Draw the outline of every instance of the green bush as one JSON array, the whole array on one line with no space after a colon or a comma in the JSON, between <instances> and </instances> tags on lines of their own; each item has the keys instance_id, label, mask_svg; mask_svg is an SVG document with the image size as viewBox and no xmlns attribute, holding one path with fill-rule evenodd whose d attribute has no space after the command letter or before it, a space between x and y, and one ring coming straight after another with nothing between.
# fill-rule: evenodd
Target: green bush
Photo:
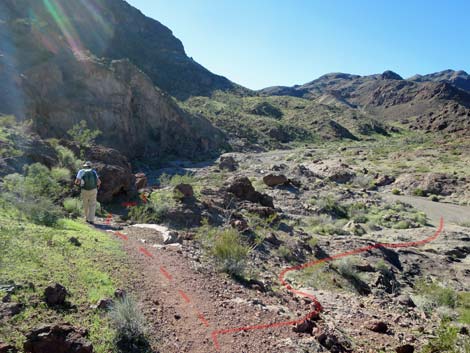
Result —
<instances>
[{"instance_id":1,"label":"green bush","mask_svg":"<svg viewBox=\"0 0 470 353\"><path fill-rule=\"evenodd\" d=\"M87 121L81 119L80 123L76 124L69 130L67 132L73 141L77 142L81 147L89 147L102 132L98 130L92 130L88 129Z\"/></svg>"},{"instance_id":2,"label":"green bush","mask_svg":"<svg viewBox=\"0 0 470 353\"><path fill-rule=\"evenodd\" d=\"M216 237L213 244L212 253L221 269L231 275L238 276L242 276L246 268L246 264L247 258L250 252L250 247L243 242L238 232L234 229L227 229L220 232Z\"/></svg>"},{"instance_id":3,"label":"green bush","mask_svg":"<svg viewBox=\"0 0 470 353\"><path fill-rule=\"evenodd\" d=\"M401 195L401 191L398 189L394 188L393 190L392 188L392 194L395 195Z\"/></svg>"},{"instance_id":4,"label":"green bush","mask_svg":"<svg viewBox=\"0 0 470 353\"><path fill-rule=\"evenodd\" d=\"M135 222L144 223L159 223L164 221L167 214L171 208L175 206L175 201L172 192L169 190L161 190L152 193L148 199L147 204L139 205L130 209L129 214L130 219Z\"/></svg>"},{"instance_id":5,"label":"green bush","mask_svg":"<svg viewBox=\"0 0 470 353\"><path fill-rule=\"evenodd\" d=\"M50 227L56 225L59 220L63 215L59 207L56 206L50 199L43 197L34 197L36 198L31 198L19 200L13 202L17 209L23 213L27 219L33 222L33 223Z\"/></svg>"},{"instance_id":6,"label":"green bush","mask_svg":"<svg viewBox=\"0 0 470 353\"><path fill-rule=\"evenodd\" d=\"M429 199L434 202L439 202L439 197L436 195L431 195L430 194Z\"/></svg>"},{"instance_id":7,"label":"green bush","mask_svg":"<svg viewBox=\"0 0 470 353\"><path fill-rule=\"evenodd\" d=\"M58 167L54 167L56 168L52 168L50 173L53 179L58 182L70 182L71 180L71 173L69 169Z\"/></svg>"},{"instance_id":8,"label":"green bush","mask_svg":"<svg viewBox=\"0 0 470 353\"><path fill-rule=\"evenodd\" d=\"M66 212L74 216L79 216L82 214L83 206L83 201L78 198L66 198L63 202L64 210L65 208Z\"/></svg>"},{"instance_id":9,"label":"green bush","mask_svg":"<svg viewBox=\"0 0 470 353\"><path fill-rule=\"evenodd\" d=\"M416 189L412 191L412 193L414 196L425 197L427 196L426 190L425 192L424 190L420 188L416 188Z\"/></svg>"},{"instance_id":10,"label":"green bush","mask_svg":"<svg viewBox=\"0 0 470 353\"><path fill-rule=\"evenodd\" d=\"M422 349L422 353L458 353L462 352L457 345L459 328L453 326L447 321L443 321L440 326L436 333L436 337L430 340Z\"/></svg>"},{"instance_id":11,"label":"green bush","mask_svg":"<svg viewBox=\"0 0 470 353\"><path fill-rule=\"evenodd\" d=\"M15 116L11 115L3 115L1 116L0 117L0 127L14 127L17 123Z\"/></svg>"},{"instance_id":12,"label":"green bush","mask_svg":"<svg viewBox=\"0 0 470 353\"><path fill-rule=\"evenodd\" d=\"M83 164L81 160L76 158L75 154L69 149L65 147L58 145L55 148L55 149L57 153L59 161L59 165L64 168L66 168L73 171L79 170Z\"/></svg>"},{"instance_id":13,"label":"green bush","mask_svg":"<svg viewBox=\"0 0 470 353\"><path fill-rule=\"evenodd\" d=\"M327 214L333 217L340 218L348 218L348 208L340 204L338 200L336 200L333 196L329 195L329 196L319 199L314 202L319 209L319 212L322 213Z\"/></svg>"}]
</instances>

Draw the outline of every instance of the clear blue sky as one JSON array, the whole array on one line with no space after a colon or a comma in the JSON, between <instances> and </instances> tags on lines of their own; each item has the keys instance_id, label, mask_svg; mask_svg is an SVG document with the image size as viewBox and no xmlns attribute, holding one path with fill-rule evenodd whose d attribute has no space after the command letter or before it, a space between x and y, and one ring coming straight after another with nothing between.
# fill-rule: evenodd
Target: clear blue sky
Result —
<instances>
[{"instance_id":1,"label":"clear blue sky","mask_svg":"<svg viewBox=\"0 0 470 353\"><path fill-rule=\"evenodd\" d=\"M470 70L470 1L463 0L254 0L127 0L149 17L156 19L171 29L184 44L187 54L210 70L252 89L257 89L273 85L285 85L302 84L329 72L344 72L364 75L383 72L388 68L405 77L448 69Z\"/></svg>"}]
</instances>

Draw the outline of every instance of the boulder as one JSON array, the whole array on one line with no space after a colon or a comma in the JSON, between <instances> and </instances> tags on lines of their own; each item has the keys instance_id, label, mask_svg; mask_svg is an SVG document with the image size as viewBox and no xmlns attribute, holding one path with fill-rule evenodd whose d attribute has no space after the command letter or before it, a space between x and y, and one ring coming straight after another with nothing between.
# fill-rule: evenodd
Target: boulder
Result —
<instances>
[{"instance_id":1,"label":"boulder","mask_svg":"<svg viewBox=\"0 0 470 353\"><path fill-rule=\"evenodd\" d=\"M174 187L174 193L175 191L177 197L181 196L182 198L189 199L194 197L194 192L193 188L190 184L186 184L182 183L177 185Z\"/></svg>"},{"instance_id":2,"label":"boulder","mask_svg":"<svg viewBox=\"0 0 470 353\"><path fill-rule=\"evenodd\" d=\"M16 353L19 351L14 346L4 343L0 342L0 353Z\"/></svg>"},{"instance_id":3,"label":"boulder","mask_svg":"<svg viewBox=\"0 0 470 353\"><path fill-rule=\"evenodd\" d=\"M148 184L148 180L146 175L144 174L146 173L138 173L136 174L135 175L135 186L137 190L140 190L146 188Z\"/></svg>"},{"instance_id":4,"label":"boulder","mask_svg":"<svg viewBox=\"0 0 470 353\"><path fill-rule=\"evenodd\" d=\"M377 320L373 320L369 322L368 322L365 327L369 330L379 333L386 333L388 330L388 324L383 321Z\"/></svg>"},{"instance_id":5,"label":"boulder","mask_svg":"<svg viewBox=\"0 0 470 353\"><path fill-rule=\"evenodd\" d=\"M102 182L98 195L98 201L106 203L112 201L114 197L121 195L129 198L136 195L136 183L135 176L132 172L131 166L127 158L118 151L114 149L101 146L93 146L85 151L86 159L92 161L94 167L98 173Z\"/></svg>"},{"instance_id":6,"label":"boulder","mask_svg":"<svg viewBox=\"0 0 470 353\"><path fill-rule=\"evenodd\" d=\"M377 187L381 187L386 186L392 184L395 180L395 178L391 176L387 175L377 175L375 179L375 184Z\"/></svg>"},{"instance_id":7,"label":"boulder","mask_svg":"<svg viewBox=\"0 0 470 353\"><path fill-rule=\"evenodd\" d=\"M404 306L411 307L416 307L416 306L412 299L409 295L405 294L401 294L403 295L399 295L396 299L398 303Z\"/></svg>"},{"instance_id":8,"label":"boulder","mask_svg":"<svg viewBox=\"0 0 470 353\"><path fill-rule=\"evenodd\" d=\"M354 171L347 165L340 161L332 160L330 161L323 161L320 163L315 163L308 166L308 167L313 173L323 179L325 179L341 184L346 183L352 180L356 175Z\"/></svg>"},{"instance_id":9,"label":"boulder","mask_svg":"<svg viewBox=\"0 0 470 353\"><path fill-rule=\"evenodd\" d=\"M235 177L229 180L225 188L227 192L234 194L238 198L242 200L246 200L254 203L258 203L266 207L274 208L273 200L270 196L256 191L248 177Z\"/></svg>"},{"instance_id":10,"label":"boulder","mask_svg":"<svg viewBox=\"0 0 470 353\"><path fill-rule=\"evenodd\" d=\"M49 286L45 289L44 294L44 298L46 302L49 306L62 305L65 303L66 296L68 295L66 288L61 285L57 283Z\"/></svg>"},{"instance_id":11,"label":"boulder","mask_svg":"<svg viewBox=\"0 0 470 353\"><path fill-rule=\"evenodd\" d=\"M86 339L87 335L86 331L75 328L69 324L61 324L59 325L45 325L34 329L26 335L26 340L23 346L25 353L93 353L93 345Z\"/></svg>"},{"instance_id":12,"label":"boulder","mask_svg":"<svg viewBox=\"0 0 470 353\"><path fill-rule=\"evenodd\" d=\"M227 156L221 156L219 162L219 168L222 170L234 171L238 168L238 164L234 158L234 157L229 155Z\"/></svg>"},{"instance_id":13,"label":"boulder","mask_svg":"<svg viewBox=\"0 0 470 353\"><path fill-rule=\"evenodd\" d=\"M285 175L279 174L280 175L273 174L269 174L263 177L263 181L267 186L274 187L280 185L284 185L284 184L288 183L288 179Z\"/></svg>"}]
</instances>

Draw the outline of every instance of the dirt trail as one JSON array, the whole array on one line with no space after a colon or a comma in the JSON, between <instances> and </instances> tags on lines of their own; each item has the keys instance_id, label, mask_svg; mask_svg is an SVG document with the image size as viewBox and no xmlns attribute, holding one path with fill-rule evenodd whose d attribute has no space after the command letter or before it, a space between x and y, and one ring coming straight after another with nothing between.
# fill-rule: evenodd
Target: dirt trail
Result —
<instances>
[{"instance_id":1,"label":"dirt trail","mask_svg":"<svg viewBox=\"0 0 470 353\"><path fill-rule=\"evenodd\" d=\"M387 199L395 201L399 201L410 204L417 209L424 212L428 217L432 225L438 225L441 216L446 220L446 223L460 224L466 222L470 222L470 207L457 205L453 204L434 202L424 198L410 196L406 196L387 194L382 195Z\"/></svg>"},{"instance_id":2,"label":"dirt trail","mask_svg":"<svg viewBox=\"0 0 470 353\"><path fill-rule=\"evenodd\" d=\"M174 246L156 247L140 242L149 235L148 230L132 227L128 227L120 231L111 233L123 240L125 249L129 255L130 262L138 275L133 280L133 288L129 289L138 295L151 328L150 335L156 339L159 352L164 353L182 352L205 353L217 352L210 334L215 330L228 327L260 324L262 322L282 321L278 317L282 311L290 312L292 316L298 317L312 308L305 303L294 302L288 309L284 298L248 289L219 273L213 273L201 269L195 261L190 258L190 248ZM295 352L294 348L289 347L288 338L296 337L290 326L259 333L242 332L219 338L220 352L228 353L235 352L281 352L286 353Z\"/></svg>"}]
</instances>

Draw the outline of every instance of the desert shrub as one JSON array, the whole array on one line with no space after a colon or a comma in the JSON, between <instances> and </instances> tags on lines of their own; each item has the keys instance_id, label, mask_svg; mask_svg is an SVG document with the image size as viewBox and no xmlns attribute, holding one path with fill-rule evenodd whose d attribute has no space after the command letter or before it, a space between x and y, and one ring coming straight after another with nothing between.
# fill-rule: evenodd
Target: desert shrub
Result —
<instances>
[{"instance_id":1,"label":"desert shrub","mask_svg":"<svg viewBox=\"0 0 470 353\"><path fill-rule=\"evenodd\" d=\"M56 167L54 168L52 168L50 172L53 179L58 182L67 182L71 181L71 175L70 170L66 169L67 168Z\"/></svg>"},{"instance_id":2,"label":"desert shrub","mask_svg":"<svg viewBox=\"0 0 470 353\"><path fill-rule=\"evenodd\" d=\"M400 195L401 193L402 192L398 189L394 188L393 190L392 188L392 194L395 195Z\"/></svg>"},{"instance_id":3,"label":"desert shrub","mask_svg":"<svg viewBox=\"0 0 470 353\"><path fill-rule=\"evenodd\" d=\"M118 349L122 352L128 352L130 348L146 348L148 345L145 335L146 327L144 317L139 309L135 300L128 296L126 296L115 303L110 312L111 321L116 331L115 341Z\"/></svg>"},{"instance_id":4,"label":"desert shrub","mask_svg":"<svg viewBox=\"0 0 470 353\"><path fill-rule=\"evenodd\" d=\"M42 196L37 196L33 198L17 199L12 200L13 205L28 219L33 222L33 223L50 227L56 225L59 220L63 215L59 207L53 203L50 199Z\"/></svg>"},{"instance_id":5,"label":"desert shrub","mask_svg":"<svg viewBox=\"0 0 470 353\"><path fill-rule=\"evenodd\" d=\"M169 186L175 186L179 184L193 184L196 182L196 178L191 174L187 173L182 175L176 174L175 175L163 174L158 178L160 186L164 187Z\"/></svg>"},{"instance_id":6,"label":"desert shrub","mask_svg":"<svg viewBox=\"0 0 470 353\"><path fill-rule=\"evenodd\" d=\"M367 175L358 175L352 180L351 184L357 187L366 189L371 187L372 185L373 187L373 179L371 176Z\"/></svg>"},{"instance_id":7,"label":"desert shrub","mask_svg":"<svg viewBox=\"0 0 470 353\"><path fill-rule=\"evenodd\" d=\"M282 258L288 261L292 259L292 250L288 247L284 245L281 245L277 250L277 254Z\"/></svg>"},{"instance_id":8,"label":"desert shrub","mask_svg":"<svg viewBox=\"0 0 470 353\"><path fill-rule=\"evenodd\" d=\"M144 223L159 223L164 221L167 214L171 208L175 206L175 201L172 192L168 190L161 190L152 193L148 199L147 203L133 207L129 210L129 218L135 222Z\"/></svg>"},{"instance_id":9,"label":"desert shrub","mask_svg":"<svg viewBox=\"0 0 470 353\"><path fill-rule=\"evenodd\" d=\"M25 175L13 174L5 176L3 184L4 190L11 192L17 195L21 198L32 198L41 196L56 200L65 192L66 188L57 181L50 170L46 166L36 163L25 167ZM59 175L62 171L57 171Z\"/></svg>"},{"instance_id":10,"label":"desert shrub","mask_svg":"<svg viewBox=\"0 0 470 353\"><path fill-rule=\"evenodd\" d=\"M89 130L86 120L81 120L80 123L76 124L69 130L67 132L73 141L77 142L81 147L89 147L102 132L99 130Z\"/></svg>"},{"instance_id":11,"label":"desert shrub","mask_svg":"<svg viewBox=\"0 0 470 353\"><path fill-rule=\"evenodd\" d=\"M443 321L438 329L436 333L436 337L432 339L423 347L422 352L425 353L458 353L462 352L457 345L459 328L453 326L447 321Z\"/></svg>"},{"instance_id":12,"label":"desert shrub","mask_svg":"<svg viewBox=\"0 0 470 353\"><path fill-rule=\"evenodd\" d=\"M57 153L59 161L59 165L64 168L66 168L70 170L75 170L73 171L80 169L83 163L84 162L79 159L78 160L73 151L63 146L57 145L55 149Z\"/></svg>"},{"instance_id":13,"label":"desert shrub","mask_svg":"<svg viewBox=\"0 0 470 353\"><path fill-rule=\"evenodd\" d=\"M457 304L458 300L458 295L454 290L450 288L446 288L437 283L427 283L423 280L419 280L415 285L415 290L417 294L425 299L423 307L424 306L429 309L435 308L441 306L446 306L450 308L455 308Z\"/></svg>"},{"instance_id":14,"label":"desert shrub","mask_svg":"<svg viewBox=\"0 0 470 353\"><path fill-rule=\"evenodd\" d=\"M13 127L17 124L15 116L11 115L2 115L4 116L0 116L0 127Z\"/></svg>"},{"instance_id":15,"label":"desert shrub","mask_svg":"<svg viewBox=\"0 0 470 353\"><path fill-rule=\"evenodd\" d=\"M427 196L426 190L425 192L424 190L420 188L417 188L412 191L412 195L417 196L423 197Z\"/></svg>"},{"instance_id":16,"label":"desert shrub","mask_svg":"<svg viewBox=\"0 0 470 353\"><path fill-rule=\"evenodd\" d=\"M411 224L410 221L406 220L402 220L396 223L391 227L394 229L407 229L411 228Z\"/></svg>"},{"instance_id":17,"label":"desert shrub","mask_svg":"<svg viewBox=\"0 0 470 353\"><path fill-rule=\"evenodd\" d=\"M318 208L320 213L328 214L336 218L348 218L348 211L346 207L340 204L341 203L332 196L330 194L329 196L319 199L313 202Z\"/></svg>"},{"instance_id":18,"label":"desert shrub","mask_svg":"<svg viewBox=\"0 0 470 353\"><path fill-rule=\"evenodd\" d=\"M431 195L430 194L429 199L434 202L439 202L439 197L436 195Z\"/></svg>"},{"instance_id":19,"label":"desert shrub","mask_svg":"<svg viewBox=\"0 0 470 353\"><path fill-rule=\"evenodd\" d=\"M66 198L63 202L64 210L65 208L66 212L74 216L80 216L82 213L83 205L82 201L78 198Z\"/></svg>"},{"instance_id":20,"label":"desert shrub","mask_svg":"<svg viewBox=\"0 0 470 353\"><path fill-rule=\"evenodd\" d=\"M218 264L223 271L235 276L242 276L246 268L247 263L247 258L250 252L250 248L241 238L239 233L234 229L225 229L220 232L215 239L213 245L212 252Z\"/></svg>"}]
</instances>

